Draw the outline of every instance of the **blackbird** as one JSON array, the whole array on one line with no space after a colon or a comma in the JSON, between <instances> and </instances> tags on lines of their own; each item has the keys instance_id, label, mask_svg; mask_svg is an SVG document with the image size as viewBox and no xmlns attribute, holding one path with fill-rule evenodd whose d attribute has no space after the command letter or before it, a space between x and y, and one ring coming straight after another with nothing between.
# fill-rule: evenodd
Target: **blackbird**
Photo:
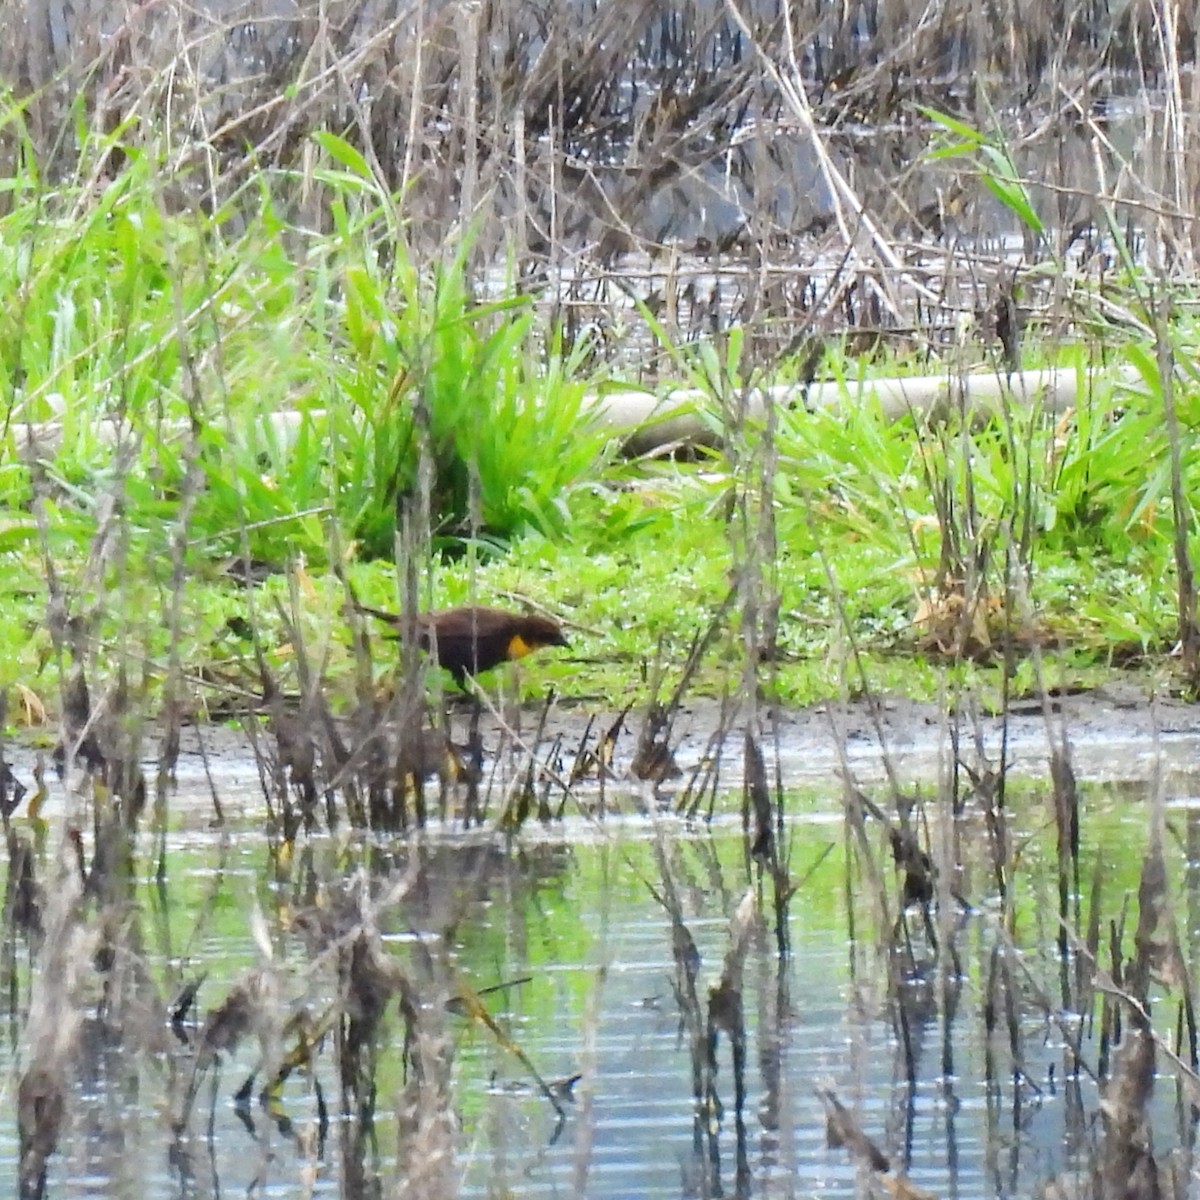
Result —
<instances>
[{"instance_id":1,"label":"blackbird","mask_svg":"<svg viewBox=\"0 0 1200 1200\"><path fill-rule=\"evenodd\" d=\"M482 606L465 606L417 615L414 621L417 641L421 648L434 655L439 665L448 670L460 688L467 690L466 675L475 676L508 661L518 659L542 647L569 645L561 625L554 619L544 615L519 613ZM402 616L359 604L360 611L387 623L398 630L403 628L404 620Z\"/></svg>"}]
</instances>

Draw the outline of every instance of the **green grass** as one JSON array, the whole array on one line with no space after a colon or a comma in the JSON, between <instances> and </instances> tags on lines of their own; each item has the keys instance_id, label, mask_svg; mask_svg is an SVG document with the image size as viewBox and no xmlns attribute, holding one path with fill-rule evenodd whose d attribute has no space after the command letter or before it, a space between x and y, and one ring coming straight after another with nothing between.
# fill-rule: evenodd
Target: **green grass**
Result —
<instances>
[{"instance_id":1,"label":"green grass","mask_svg":"<svg viewBox=\"0 0 1200 1200\"><path fill-rule=\"evenodd\" d=\"M251 616L271 665L295 684L279 608L291 605L283 574L248 597L214 569L221 556L245 551L299 573L300 632L326 653L328 686L336 704L350 701L352 664L343 592L329 564L336 556L364 601L394 608L403 574L393 563L399 525L429 519L414 549L422 605L532 600L572 623L572 654L545 653L522 665L521 688L623 703L646 696L657 658L677 667L721 603L752 539L735 512L755 522L769 504L779 546L763 577L779 593L779 657L759 673L782 700L798 704L864 686L934 697L949 679L998 691L999 666L928 653L915 618L948 603L968 582L989 601L987 629L996 646L1007 627L1039 635L1062 674L1091 681L1134 654L1157 670L1177 634L1168 455L1154 348L1127 338L1102 352L1140 369L1142 392L1097 395L1067 419L1027 410L927 427L884 420L874 407L780 414L774 475L760 495L761 431L749 429L723 454L695 463L619 464L583 403L606 379L590 369L587 344L569 345L510 287L480 299L469 286L469 233L434 261L418 263L407 248L402 213L355 150L323 135L316 177L329 201L319 230L286 216L276 198L297 180L264 177L211 216L170 208L157 161L138 151L109 185L92 188L85 147L77 182L48 187L31 172L10 182L10 210L0 218L0 282L11 301L0 316L0 381L8 398L0 473L0 687L24 686L56 706L57 666L44 624L49 558L75 613L89 617L100 675L131 654L145 695L156 696L170 652L171 577L179 545L187 581L178 651L200 709L222 695L222 681L253 681L253 650L229 622ZM745 381L774 383L795 367L751 371L738 331L719 345L669 349L678 379L733 398ZM1200 385L1187 364L1199 338L1182 316L1174 324L1186 494L1200 494ZM740 643L732 626L713 648L694 687L716 697L743 680ZM62 427L34 503L34 477L17 452L25 425L54 418ZM913 369L917 361L861 364L833 348L825 367L834 377ZM1082 347L1033 346L1032 357L1082 369L1103 356ZM297 415L286 433L269 419L284 409ZM107 419L122 431L120 452L102 432ZM1032 685L1032 668L1023 660L1016 684Z\"/></svg>"},{"instance_id":2,"label":"green grass","mask_svg":"<svg viewBox=\"0 0 1200 1200\"><path fill-rule=\"evenodd\" d=\"M645 694L645 679L657 653L677 664L727 592L734 554L723 508L729 484L714 472L681 466L646 470L599 470L594 487L575 496L572 523L555 535L532 529L503 553L433 559L421 597L431 607L474 600L510 604L523 595L572 621L573 655L550 653L530 661L521 674L531 693L552 682L564 695L626 697ZM848 636L866 653L872 685L925 696L936 695L945 665L918 654L913 620L922 595L935 584L941 541L933 499L920 477L921 455L932 453L927 435L863 412L845 423L830 415L811 417L780 435L784 453L774 497L782 550L772 572L781 597L780 645L786 657L774 667L781 697L798 703L837 693L847 682ZM1123 490L1116 471L1098 478L1085 528L1045 503L1030 559L1031 614L1062 649L1061 661L1080 673L1104 668L1114 650L1141 648L1160 655L1174 636L1168 515L1159 503L1145 504L1145 478L1129 477ZM36 672L50 645L44 631L30 636L44 605L39 561L28 546L7 556L2 680L45 691L51 675ZM247 613L246 596L211 576L194 575L186 597L184 660L197 674L215 660L231 670L251 649L224 627L228 618ZM166 661L166 581L161 563L130 572L121 583L126 602L109 608L96 634L115 647L123 628L152 664ZM302 593L305 637L316 644L331 636L330 687L349 690L349 644L339 584L316 566L305 571ZM973 435L969 451L976 468L980 537L994 540L993 559L1002 562L1006 486L999 478L1005 457L1001 440ZM274 604L288 604L286 580L279 576L254 595L253 608L278 667L289 661ZM387 562L356 562L349 575L362 599L383 606L396 605L396 569ZM697 685L714 696L737 686L742 668L732 636L717 645ZM1126 412L1112 419L1144 447L1138 417ZM83 570L83 544L59 561L66 577ZM988 681L996 669L964 664L961 677ZM836 578L844 607L839 611L826 574ZM1002 594L1003 578L994 570L990 589Z\"/></svg>"}]
</instances>

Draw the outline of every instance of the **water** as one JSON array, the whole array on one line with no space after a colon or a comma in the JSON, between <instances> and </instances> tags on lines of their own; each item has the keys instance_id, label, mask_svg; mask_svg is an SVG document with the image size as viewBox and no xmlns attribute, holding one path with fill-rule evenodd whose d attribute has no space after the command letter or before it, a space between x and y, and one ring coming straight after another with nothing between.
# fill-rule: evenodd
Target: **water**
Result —
<instances>
[{"instance_id":1,"label":"water","mask_svg":"<svg viewBox=\"0 0 1200 1200\"><path fill-rule=\"evenodd\" d=\"M959 966L936 952L916 908L892 938L897 886L890 863L882 863L891 909L881 917L863 860L851 864L839 795L810 790L790 797L791 956L781 969L770 919L751 937L743 974L747 1099L738 1125L729 1037L719 1035L716 1086L724 1117L698 1121L688 1037L681 1025L671 921L658 897L674 894L699 954L701 1005L720 976L735 911L754 880L736 819L694 829L672 818L593 821L577 815L552 828L528 828L514 841L448 832L408 845L322 835L302 844L287 865L270 855L252 790L227 789L228 808L242 811L235 830L212 830L205 800L176 804L165 885L151 885L153 839L142 835L131 900L113 937L127 969L84 973L82 1034L71 1060L67 1123L48 1171L50 1197L303 1196L387 1195L412 1152L398 1149L405 1108L404 1023L393 998L376 1037L372 1136L341 1111L335 1026L326 1031L308 1070L293 1071L269 1112L255 1099L240 1116L232 1096L260 1057L252 1035L203 1076L189 1119L174 1131L195 1062L199 1029L175 1036L160 1004L203 971L199 1009L214 1010L245 971L266 963L261 943L268 939L278 996L267 1023L278 1032L301 1009L318 1025L338 998L334 962L300 932L296 913L352 914L371 910L388 960L402 967L446 1056L440 1116L452 1167L432 1173L450 1193L476 1197L683 1197L706 1194L844 1197L864 1195L868 1176L845 1148L827 1144L823 1091L836 1094L893 1167L936 1196L1026 1197L1051 1178L1084 1171L1098 1135L1097 1086L1086 1077L1071 1081L1064 1041L1078 1030L1079 1016L1060 1006L1053 834L1045 788L1031 785L1014 793L1018 953L1009 956L1023 1075L1015 1082L1004 1020L987 1032L987 980L1005 943L979 815L961 819L964 869L953 885L973 907L944 916L935 934L953 943ZM1098 877L1104 929L1137 888L1149 816L1144 784L1090 787L1083 802L1084 926ZM1184 848L1200 844L1194 781L1178 776L1168 813L1172 877L1186 961L1199 931L1196 879ZM16 1175L15 1066L29 993L24 939L16 939L18 998L9 1015L0 1121L0 1178ZM1160 1080L1153 1109L1156 1153L1183 1143L1170 1078ZM503 1036L442 1002L456 987L483 988L523 980L483 997ZM547 1082L580 1074L559 1121L506 1035ZM1155 1019L1170 1037L1179 1003L1160 992ZM410 880L403 900L379 906L391 886ZM1085 1036L1082 1056L1093 1069L1100 1049ZM987 1047L997 1062L987 1086ZM1135 910L1126 919L1130 954Z\"/></svg>"}]
</instances>

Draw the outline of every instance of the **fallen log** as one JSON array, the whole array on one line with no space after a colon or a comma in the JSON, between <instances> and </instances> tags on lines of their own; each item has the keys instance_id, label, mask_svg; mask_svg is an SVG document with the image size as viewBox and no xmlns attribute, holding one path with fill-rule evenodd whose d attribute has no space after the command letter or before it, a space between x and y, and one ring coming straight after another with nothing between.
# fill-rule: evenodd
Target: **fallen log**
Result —
<instances>
[{"instance_id":1,"label":"fallen log","mask_svg":"<svg viewBox=\"0 0 1200 1200\"><path fill-rule=\"evenodd\" d=\"M976 413L1001 412L1006 402L1018 410L1037 403L1044 411L1060 414L1087 401L1096 391L1137 388L1142 379L1133 367L1125 367L1102 371L1097 369L1049 368L1004 375L993 371L965 374L821 382L749 390L745 397L747 417L763 419L769 405L790 409L814 410L867 402L878 403L886 420L897 420L908 415L928 418L960 409ZM622 447L628 455L648 454L674 444L716 444L721 425L705 415L714 411L713 395L701 389L676 389L662 396L636 391L608 393L597 404L602 421L622 437Z\"/></svg>"},{"instance_id":2,"label":"fallen log","mask_svg":"<svg viewBox=\"0 0 1200 1200\"><path fill-rule=\"evenodd\" d=\"M820 382L750 389L745 396L746 416L761 420L770 404L792 410L810 410L871 402L878 403L886 419L895 420L910 414L926 418L948 411L999 412L1006 403L1019 409L1036 403L1046 412L1061 413L1084 402L1095 392L1137 387L1141 378L1132 367L1107 369L1046 368L1005 375L990 371L964 374ZM680 388L660 396L648 391L632 390L608 393L595 399L590 411L620 441L624 453L633 456L654 453L678 445L715 445L721 440L722 414L712 394L704 390ZM62 441L62 421L11 426L18 451L26 458L52 458ZM275 437L289 441L305 414L285 409L266 415ZM114 419L102 419L97 430L102 439L116 443L121 425ZM741 402L737 396L729 398L730 407Z\"/></svg>"}]
</instances>

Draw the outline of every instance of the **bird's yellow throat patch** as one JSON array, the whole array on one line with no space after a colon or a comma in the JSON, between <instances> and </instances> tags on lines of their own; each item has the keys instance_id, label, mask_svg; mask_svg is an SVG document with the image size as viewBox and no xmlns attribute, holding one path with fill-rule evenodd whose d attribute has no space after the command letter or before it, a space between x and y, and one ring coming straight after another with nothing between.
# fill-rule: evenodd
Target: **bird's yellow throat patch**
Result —
<instances>
[{"instance_id":1,"label":"bird's yellow throat patch","mask_svg":"<svg viewBox=\"0 0 1200 1200\"><path fill-rule=\"evenodd\" d=\"M511 660L519 659L533 652L537 646L528 642L520 635L515 635L508 641L507 653L507 657Z\"/></svg>"}]
</instances>

